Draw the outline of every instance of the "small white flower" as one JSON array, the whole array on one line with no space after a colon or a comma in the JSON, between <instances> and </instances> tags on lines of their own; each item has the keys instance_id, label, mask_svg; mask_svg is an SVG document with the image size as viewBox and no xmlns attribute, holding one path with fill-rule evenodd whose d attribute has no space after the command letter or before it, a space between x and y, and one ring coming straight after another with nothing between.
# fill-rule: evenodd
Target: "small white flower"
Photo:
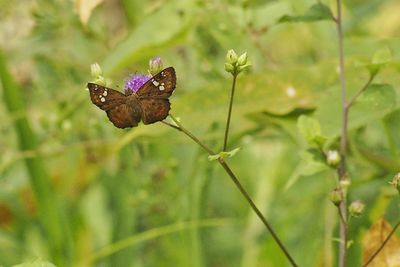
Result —
<instances>
[{"instance_id":1,"label":"small white flower","mask_svg":"<svg viewBox=\"0 0 400 267\"><path fill-rule=\"evenodd\" d=\"M291 86L290 86L286 89L286 93L288 97L293 98L297 93L295 88Z\"/></svg>"}]
</instances>

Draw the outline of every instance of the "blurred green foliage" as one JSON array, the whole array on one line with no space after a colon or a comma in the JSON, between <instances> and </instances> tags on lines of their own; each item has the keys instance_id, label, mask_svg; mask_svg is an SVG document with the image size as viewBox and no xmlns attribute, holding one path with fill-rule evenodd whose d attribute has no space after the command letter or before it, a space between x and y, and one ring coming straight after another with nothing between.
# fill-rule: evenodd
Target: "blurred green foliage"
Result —
<instances>
[{"instance_id":1,"label":"blurred green foliage","mask_svg":"<svg viewBox=\"0 0 400 267\"><path fill-rule=\"evenodd\" d=\"M89 64L99 62L114 88L122 88L124 77L133 72L146 72L148 59L159 55L167 66L175 66L179 83L172 98L172 114L216 151L221 150L231 78L224 70L225 53L232 48L240 54L246 51L253 67L239 76L234 104L229 149L241 147L240 152L228 161L300 266L335 266L337 244L331 239L338 236L336 211L327 196L336 184L335 172L313 155L296 124L300 115L311 116L319 124L321 135L327 138L326 147L337 148L341 122L340 94L337 70L338 55L335 26L325 8L308 10L317 1L305 0L255 1L243 0L170 0L115 0L105 1L92 10L84 7L84 1L12 1L0 0L0 36L2 56L0 115L0 265L9 266L39 258L64 266L290 266L284 256L222 169L185 136L161 123L124 130L114 128L104 113L91 104L85 86L90 79ZM350 234L354 242L349 250L349 266L360 266L363 232L380 217L385 216L391 223L399 219L399 209L395 191L387 184L400 167L399 59L400 3L396 0L345 0L344 21L346 75L349 95L353 95L367 82L370 69L380 68L374 82L356 102L350 113L350 141L349 174L352 179L349 200L361 199L367 204L363 217L352 220ZM9 94L22 103L16 109L10 108ZM322 0L325 4L335 16L334 1ZM89 15L87 24L81 22L86 11Z\"/></svg>"}]
</instances>

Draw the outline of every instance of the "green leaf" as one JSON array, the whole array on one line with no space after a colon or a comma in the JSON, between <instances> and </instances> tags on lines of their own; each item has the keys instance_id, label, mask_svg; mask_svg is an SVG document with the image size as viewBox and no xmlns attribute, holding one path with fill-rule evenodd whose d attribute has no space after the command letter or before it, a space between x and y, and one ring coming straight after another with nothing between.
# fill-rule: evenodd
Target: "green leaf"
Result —
<instances>
[{"instance_id":1,"label":"green leaf","mask_svg":"<svg viewBox=\"0 0 400 267\"><path fill-rule=\"evenodd\" d=\"M393 58L391 50L390 51L389 47L385 46L386 47L382 48L375 52L375 53L372 58L372 63L375 64L384 64L389 62L393 60Z\"/></svg>"},{"instance_id":2,"label":"green leaf","mask_svg":"<svg viewBox=\"0 0 400 267\"><path fill-rule=\"evenodd\" d=\"M224 159L227 158L233 157L240 149L240 147L239 147L229 151L224 151L220 152L217 154L213 155L209 155L208 158L210 161L217 160L220 158Z\"/></svg>"},{"instance_id":3,"label":"green leaf","mask_svg":"<svg viewBox=\"0 0 400 267\"><path fill-rule=\"evenodd\" d=\"M35 260L33 261L25 262L17 265L13 265L13 267L56 267L55 265L49 262L41 260Z\"/></svg>"},{"instance_id":4,"label":"green leaf","mask_svg":"<svg viewBox=\"0 0 400 267\"><path fill-rule=\"evenodd\" d=\"M317 149L309 149L303 153L302 152L301 157L304 162L304 165L300 172L301 175L310 175L329 169L329 168L326 164L325 159L323 156L321 151Z\"/></svg>"},{"instance_id":5,"label":"green leaf","mask_svg":"<svg viewBox=\"0 0 400 267\"><path fill-rule=\"evenodd\" d=\"M394 59L390 50L387 46L375 52L373 56L370 64L367 64L367 68L372 76L375 76L381 69L383 67L388 63L392 61Z\"/></svg>"},{"instance_id":6,"label":"green leaf","mask_svg":"<svg viewBox=\"0 0 400 267\"><path fill-rule=\"evenodd\" d=\"M311 6L307 12L303 15L297 16L285 15L278 19L278 23L295 22L311 22L325 20L333 20L334 18L332 13L329 7L321 3L319 3Z\"/></svg>"},{"instance_id":7,"label":"green leaf","mask_svg":"<svg viewBox=\"0 0 400 267\"><path fill-rule=\"evenodd\" d=\"M371 84L366 90L358 99L352 107L349 116L349 130L358 128L369 123L383 118L397 107L396 98L396 94L394 88L388 84ZM320 120L322 131L330 137L336 137L340 135L341 129L341 116L337 116L342 112L340 103L341 101L340 91L338 87L334 87L327 91L327 93L319 102L319 107L315 113L315 117L319 122Z\"/></svg>"},{"instance_id":8,"label":"green leaf","mask_svg":"<svg viewBox=\"0 0 400 267\"><path fill-rule=\"evenodd\" d=\"M306 140L310 145L317 145L318 147L322 147L326 140L326 138L322 136L320 123L315 119L305 115L301 115L298 120L298 121L297 125L300 132Z\"/></svg>"},{"instance_id":9,"label":"green leaf","mask_svg":"<svg viewBox=\"0 0 400 267\"><path fill-rule=\"evenodd\" d=\"M178 1L168 1L163 8L150 15L137 26L124 41L119 44L105 59L102 64L105 74L109 75L114 72L137 61L150 58L157 54L161 50L181 42L190 28L192 17L189 9L192 5L191 1L185 1L183 4ZM181 12L176 11L176 5L179 5ZM168 23L165 22L168 17Z\"/></svg>"}]
</instances>

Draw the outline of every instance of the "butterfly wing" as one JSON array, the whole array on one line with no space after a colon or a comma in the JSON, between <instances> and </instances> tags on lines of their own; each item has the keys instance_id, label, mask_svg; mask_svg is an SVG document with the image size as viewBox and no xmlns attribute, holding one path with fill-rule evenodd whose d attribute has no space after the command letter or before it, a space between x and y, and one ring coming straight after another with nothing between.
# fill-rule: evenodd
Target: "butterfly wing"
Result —
<instances>
[{"instance_id":1,"label":"butterfly wing","mask_svg":"<svg viewBox=\"0 0 400 267\"><path fill-rule=\"evenodd\" d=\"M140 104L142 112L142 120L144 124L151 124L163 120L168 116L170 108L170 103L168 99L152 98L145 98L140 100Z\"/></svg>"},{"instance_id":2,"label":"butterfly wing","mask_svg":"<svg viewBox=\"0 0 400 267\"><path fill-rule=\"evenodd\" d=\"M150 124L159 121L164 120L168 115L170 108L170 103L168 98L172 93L176 86L176 76L175 71L173 67L169 67L160 72L154 76L141 87L136 94L138 98L142 113L142 120L144 124Z\"/></svg>"},{"instance_id":3,"label":"butterfly wing","mask_svg":"<svg viewBox=\"0 0 400 267\"><path fill-rule=\"evenodd\" d=\"M119 128L125 128L136 127L140 121L141 117L141 111L139 106L138 105L134 106L130 106L127 104L120 104L122 105L118 105L111 109L106 112L109 119L114 125L115 126Z\"/></svg>"},{"instance_id":4,"label":"butterfly wing","mask_svg":"<svg viewBox=\"0 0 400 267\"><path fill-rule=\"evenodd\" d=\"M167 98L171 95L174 90L176 86L176 76L175 71L173 67L168 67L155 75L149 80L140 88L136 94L138 95L139 99L151 97L160 98Z\"/></svg>"},{"instance_id":5,"label":"butterfly wing","mask_svg":"<svg viewBox=\"0 0 400 267\"><path fill-rule=\"evenodd\" d=\"M107 111L118 105L122 104L127 101L126 100L126 96L118 91L115 90L107 87L92 83L88 83L87 87L88 87L90 94L90 96L92 103L99 107L101 109L105 111Z\"/></svg>"},{"instance_id":6,"label":"butterfly wing","mask_svg":"<svg viewBox=\"0 0 400 267\"><path fill-rule=\"evenodd\" d=\"M129 98L123 94L113 89L92 83L89 83L88 86L92 103L94 104L106 112L109 119L116 127L120 128L124 128L133 127L137 126L141 118L141 109L138 102L136 97L134 98Z\"/></svg>"}]
</instances>

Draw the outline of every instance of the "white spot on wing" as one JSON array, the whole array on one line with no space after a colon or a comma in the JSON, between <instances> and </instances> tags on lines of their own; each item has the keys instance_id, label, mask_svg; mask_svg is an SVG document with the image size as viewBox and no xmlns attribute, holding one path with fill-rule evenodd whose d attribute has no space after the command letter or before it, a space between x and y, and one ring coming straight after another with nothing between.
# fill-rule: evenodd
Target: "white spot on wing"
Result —
<instances>
[{"instance_id":1,"label":"white spot on wing","mask_svg":"<svg viewBox=\"0 0 400 267\"><path fill-rule=\"evenodd\" d=\"M105 102L105 98L103 97L101 97L100 100L101 102Z\"/></svg>"},{"instance_id":2,"label":"white spot on wing","mask_svg":"<svg viewBox=\"0 0 400 267\"><path fill-rule=\"evenodd\" d=\"M164 90L165 90L164 86L160 85L162 86L159 86L159 90L163 91Z\"/></svg>"},{"instance_id":3,"label":"white spot on wing","mask_svg":"<svg viewBox=\"0 0 400 267\"><path fill-rule=\"evenodd\" d=\"M106 94L108 94L106 90L103 92L103 95L104 97L108 95Z\"/></svg>"},{"instance_id":4,"label":"white spot on wing","mask_svg":"<svg viewBox=\"0 0 400 267\"><path fill-rule=\"evenodd\" d=\"M158 86L159 84L160 83L154 80L153 82L152 82L154 86Z\"/></svg>"}]
</instances>

